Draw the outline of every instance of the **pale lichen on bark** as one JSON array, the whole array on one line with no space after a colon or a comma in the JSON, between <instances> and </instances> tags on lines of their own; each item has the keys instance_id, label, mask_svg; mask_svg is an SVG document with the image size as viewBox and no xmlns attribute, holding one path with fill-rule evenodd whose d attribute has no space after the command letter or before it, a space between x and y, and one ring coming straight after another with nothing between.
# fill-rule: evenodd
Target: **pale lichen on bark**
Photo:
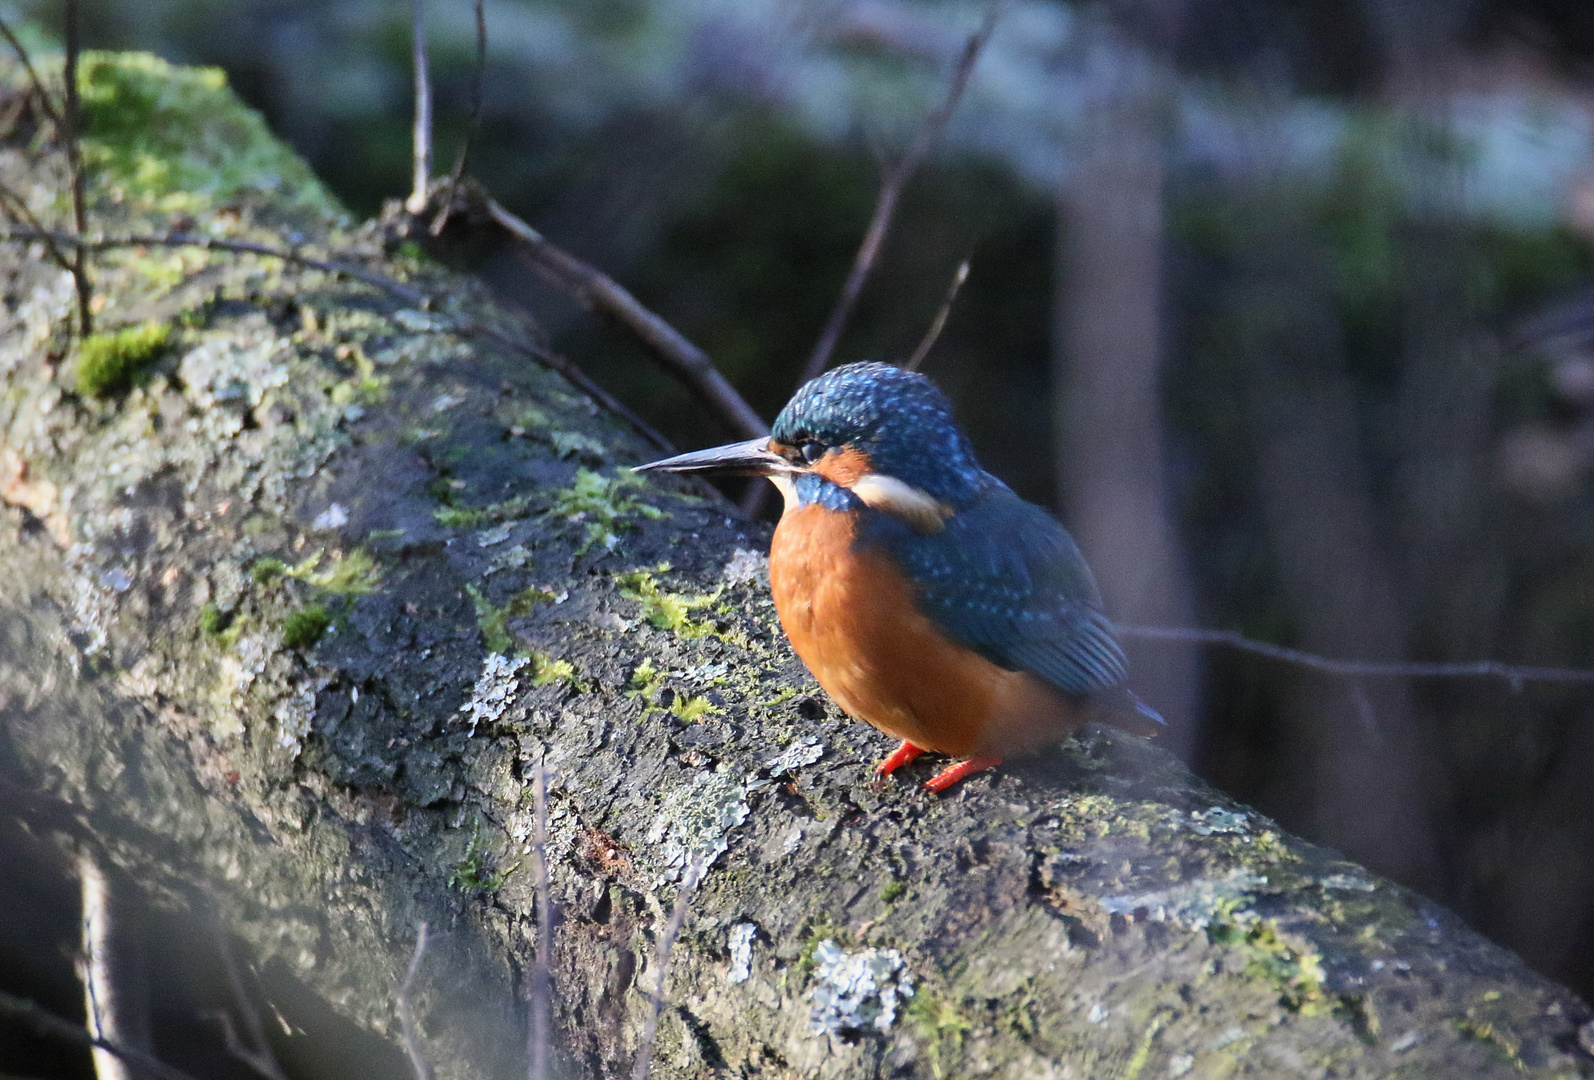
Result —
<instances>
[{"instance_id":1,"label":"pale lichen on bark","mask_svg":"<svg viewBox=\"0 0 1594 1080\"><path fill-rule=\"evenodd\" d=\"M519 1068L520 993L534 945L531 769L550 768L549 850L560 923L555 960L562 1042L572 1069L624 1073L648 1008L656 941L687 867L710 864L673 958L658 1075L1108 1077L1594 1075L1574 1036L1588 1009L1429 903L1279 829L1203 785L1163 751L1120 735L1091 731L1051 755L969 781L944 799L869 776L886 740L828 707L780 637L757 552L768 538L704 490L624 474L649 449L552 374L451 332L453 311L512 326L479 289L417 258L376 226L353 228L279 167L275 184L199 184L181 210L220 233L313 244L378 266L439 298L429 313L319 272L222 252L107 252L95 264L107 327L158 318L174 327L172 351L126 396L97 403L70 391L71 283L26 249L0 253L8 310L0 341L0 575L0 765L9 779L80 807L115 858L174 905L202 884L261 964L361 1025L393 1037L392 989L421 918L445 928L420 1002L427 1045L442 1076L507 1075ZM167 224L105 154L94 213L115 227ZM0 164L13 186L47 189L60 170L12 146ZM318 607L329 622L320 640L290 648L289 620ZM172 100L140 122L192 127L178 80ZM136 61L136 84L165 70Z\"/></svg>"}]
</instances>

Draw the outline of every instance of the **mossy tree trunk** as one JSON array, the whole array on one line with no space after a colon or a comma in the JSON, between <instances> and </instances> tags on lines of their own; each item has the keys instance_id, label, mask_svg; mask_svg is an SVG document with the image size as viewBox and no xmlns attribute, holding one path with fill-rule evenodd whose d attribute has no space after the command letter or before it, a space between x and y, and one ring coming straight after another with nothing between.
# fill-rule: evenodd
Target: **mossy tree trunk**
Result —
<instances>
[{"instance_id":1,"label":"mossy tree trunk","mask_svg":"<svg viewBox=\"0 0 1594 1080\"><path fill-rule=\"evenodd\" d=\"M1426 901L1278 828L1204 785L1157 747L1099 731L932 799L915 787L930 765L878 786L869 773L888 742L828 706L781 637L760 571L767 535L706 490L627 474L651 449L551 373L454 332L462 318L514 326L471 284L418 260L374 226L355 229L279 174L222 167L275 148L198 140L224 183L148 192L101 152L94 213L106 228L165 228L175 212L226 235L308 243L369 264L439 299L423 312L370 288L262 258L193 250L107 252L94 263L103 328L161 323L170 337L132 356L136 386L103 399L78 390L71 282L33 250L0 248L7 305L0 350L0 762L10 801L58 807L166 907L205 902L247 947L279 1012L297 992L372 1034L396 1037L393 991L421 920L442 932L420 982L425 1046L443 1077L516 1074L534 937L531 770L548 766L560 1046L570 1075L626 1073L649 1005L658 937L688 866L711 859L671 962L658 1075L1108 1077L1594 1075L1575 1038L1587 1008ZM52 160L7 148L0 177L49 212L61 180ZM150 80L189 76L106 60L104 110ZM209 127L219 106L175 93L141 122Z\"/></svg>"}]
</instances>

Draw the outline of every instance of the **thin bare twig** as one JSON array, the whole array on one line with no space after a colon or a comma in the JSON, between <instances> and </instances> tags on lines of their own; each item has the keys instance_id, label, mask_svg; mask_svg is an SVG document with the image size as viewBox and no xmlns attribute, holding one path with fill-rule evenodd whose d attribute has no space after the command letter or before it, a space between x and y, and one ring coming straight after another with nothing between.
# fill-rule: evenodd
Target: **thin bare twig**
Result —
<instances>
[{"instance_id":1,"label":"thin bare twig","mask_svg":"<svg viewBox=\"0 0 1594 1080\"><path fill-rule=\"evenodd\" d=\"M428 924L424 921L419 924L414 950L404 978L398 990L397 1005L401 1023L402 1042L417 1080L434 1080L433 1072L419 1045L419 1035L414 1013L412 996L414 984L426 952L428 939Z\"/></svg>"},{"instance_id":2,"label":"thin bare twig","mask_svg":"<svg viewBox=\"0 0 1594 1080\"><path fill-rule=\"evenodd\" d=\"M594 267L547 240L543 235L484 192L477 192L484 213L522 245L536 265L554 285L588 307L596 309L631 331L650 352L683 382L731 430L746 439L768 435L768 427L713 364L709 357L660 317L641 304L628 290Z\"/></svg>"},{"instance_id":3,"label":"thin bare twig","mask_svg":"<svg viewBox=\"0 0 1594 1080\"><path fill-rule=\"evenodd\" d=\"M466 168L470 151L479 133L482 117L487 50L487 35L484 0L475 0L474 7L476 38L476 66L473 78L471 108L465 137L450 173L443 204L428 230L433 237L441 235L454 206Z\"/></svg>"},{"instance_id":4,"label":"thin bare twig","mask_svg":"<svg viewBox=\"0 0 1594 1080\"><path fill-rule=\"evenodd\" d=\"M528 1080L548 1080L551 1051L552 978L551 961L553 937L551 893L546 849L547 835L547 777L544 763L540 758L534 770L533 785L535 828L532 845L536 878L537 937L536 958L530 990L531 1015L528 1036Z\"/></svg>"},{"instance_id":5,"label":"thin bare twig","mask_svg":"<svg viewBox=\"0 0 1594 1080\"><path fill-rule=\"evenodd\" d=\"M432 307L432 297L393 278L346 263L319 259L290 248L280 248L250 241L232 240L191 233L137 234L80 239L69 234L33 229L0 230L0 242L45 241L90 250L155 246L200 248L276 258L361 282L378 289L414 307ZM453 318L452 329L463 336L485 338L514 353L524 356L558 372L602 407L626 422L642 437L667 454L675 452L673 445L625 404L606 391L570 360L537 344L475 319Z\"/></svg>"},{"instance_id":6,"label":"thin bare twig","mask_svg":"<svg viewBox=\"0 0 1594 1080\"><path fill-rule=\"evenodd\" d=\"M24 67L30 83L40 102L40 107L47 119L59 128L61 124L61 117L52 100L43 82L33 65L29 53L3 18L0 18L0 31Z\"/></svg>"},{"instance_id":7,"label":"thin bare twig","mask_svg":"<svg viewBox=\"0 0 1594 1080\"><path fill-rule=\"evenodd\" d=\"M0 234L0 241L15 242L41 241L88 251L97 251L139 247L188 247L270 257L355 280L379 289L413 306L427 307L431 298L423 292L386 276L351 264L320 259L291 248L283 248L257 242L214 237L207 234L183 232L89 236L79 237L55 231L31 228L3 230Z\"/></svg>"},{"instance_id":8,"label":"thin bare twig","mask_svg":"<svg viewBox=\"0 0 1594 1080\"><path fill-rule=\"evenodd\" d=\"M909 371L917 371L943 331L954 302L969 273L971 260L965 259L960 264L949 287L942 304L918 346L903 367Z\"/></svg>"},{"instance_id":9,"label":"thin bare twig","mask_svg":"<svg viewBox=\"0 0 1594 1080\"><path fill-rule=\"evenodd\" d=\"M1495 678L1508 682L1514 691L1529 682L1594 683L1594 669L1581 669L1512 665L1491 661L1464 663L1441 663L1334 659L1294 648L1254 640L1232 631L1170 627L1120 626L1116 630L1125 638L1180 641L1226 647L1325 673L1352 678L1379 677L1412 678Z\"/></svg>"},{"instance_id":10,"label":"thin bare twig","mask_svg":"<svg viewBox=\"0 0 1594 1080\"><path fill-rule=\"evenodd\" d=\"M536 343L476 320L456 320L456 329L462 334L491 340L508 350L530 358L557 372L610 413L624 420L637 434L665 453L675 453L676 449L671 442L626 405L598 384L571 360Z\"/></svg>"},{"instance_id":11,"label":"thin bare twig","mask_svg":"<svg viewBox=\"0 0 1594 1080\"><path fill-rule=\"evenodd\" d=\"M85 181L80 145L81 123L80 97L78 87L78 62L80 50L78 0L66 0L64 11L65 24L64 105L60 130L67 156L75 232L81 237L87 234L87 219ZM93 332L92 287L88 274L85 249L80 246L75 251L73 275L78 298L80 333L85 338Z\"/></svg>"},{"instance_id":12,"label":"thin bare twig","mask_svg":"<svg viewBox=\"0 0 1594 1080\"><path fill-rule=\"evenodd\" d=\"M665 1005L664 991L672 950L681 930L693 895L707 868L703 856L697 856L687 870L678 893L674 907L660 942L655 962L657 973L649 1016L646 1022L631 1075L633 1080L647 1080L651 1066L657 1030Z\"/></svg>"},{"instance_id":13,"label":"thin bare twig","mask_svg":"<svg viewBox=\"0 0 1594 1080\"><path fill-rule=\"evenodd\" d=\"M826 369L886 238L902 191L939 139L962 96L979 57L995 28L1003 11L1003 3L996 2L991 5L979 29L968 38L951 78L945 99L927 118L905 153L883 176L872 217L847 278L817 342L802 371L799 385L817 377Z\"/></svg>"},{"instance_id":14,"label":"thin bare twig","mask_svg":"<svg viewBox=\"0 0 1594 1080\"><path fill-rule=\"evenodd\" d=\"M424 0L412 0L412 50L414 71L415 103L412 142L413 158L413 187L405 205L411 215L419 215L424 211L428 203L432 161L432 93L426 36Z\"/></svg>"},{"instance_id":15,"label":"thin bare twig","mask_svg":"<svg viewBox=\"0 0 1594 1080\"><path fill-rule=\"evenodd\" d=\"M37 231L52 261L68 273L74 272L74 264L65 254L49 232L32 212L21 195L0 182L0 209L13 220Z\"/></svg>"},{"instance_id":16,"label":"thin bare twig","mask_svg":"<svg viewBox=\"0 0 1594 1080\"><path fill-rule=\"evenodd\" d=\"M1362 725L1368 737L1376 747L1381 742L1381 730L1378 722L1376 710L1369 694L1361 681L1353 678L1347 678L1345 682L1347 693Z\"/></svg>"},{"instance_id":17,"label":"thin bare twig","mask_svg":"<svg viewBox=\"0 0 1594 1080\"><path fill-rule=\"evenodd\" d=\"M10 1016L26 1022L42 1035L109 1053L158 1080L196 1080L192 1075L169 1065L152 1055L94 1035L79 1024L67 1020L47 1011L31 1001L0 991L0 1015Z\"/></svg>"},{"instance_id":18,"label":"thin bare twig","mask_svg":"<svg viewBox=\"0 0 1594 1080\"><path fill-rule=\"evenodd\" d=\"M222 962L236 1009L248 1036L250 1045L246 1046L237 1036L226 1012L220 1013L228 1052L267 1080L287 1080L271 1049L258 1011L251 1000L224 930L218 925L215 932L217 951Z\"/></svg>"},{"instance_id":19,"label":"thin bare twig","mask_svg":"<svg viewBox=\"0 0 1594 1080\"><path fill-rule=\"evenodd\" d=\"M146 1041L135 1034L148 1030L135 1012L138 995L122 984L124 973L117 954L123 930L118 925L118 912L113 909L112 885L92 850L85 845L79 852L77 863L81 901L81 949L77 966L84 993L86 1025L93 1036L124 1045ZM131 1080L132 1074L126 1061L107 1050L96 1048L92 1052L95 1075L101 1080Z\"/></svg>"}]
</instances>

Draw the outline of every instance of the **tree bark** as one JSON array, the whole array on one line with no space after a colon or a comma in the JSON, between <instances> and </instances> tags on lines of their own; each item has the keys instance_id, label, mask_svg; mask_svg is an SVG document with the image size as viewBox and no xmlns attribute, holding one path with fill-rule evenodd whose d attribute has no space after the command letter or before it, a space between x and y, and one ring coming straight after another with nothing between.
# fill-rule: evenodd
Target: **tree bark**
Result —
<instances>
[{"instance_id":1,"label":"tree bark","mask_svg":"<svg viewBox=\"0 0 1594 1080\"><path fill-rule=\"evenodd\" d=\"M370 287L253 256L129 251L97 259L104 328L158 319L176 335L137 388L104 402L72 390L71 283L18 245L0 249L7 308L0 338L0 771L5 811L78 833L167 908L213 908L261 973L262 991L289 1027L309 1028L316 1010L390 1042L398 1037L393 995L423 920L439 934L417 981L422 1045L440 1078L524 1074L524 988L536 960L532 772L547 762L557 1042L566 1075L625 1075L649 1013L659 941L686 868L708 861L672 959L653 1075L1111 1077L1262 1075L1594 1076L1575 1039L1588 1008L1420 897L1294 836L1207 787L1159 747L1097 730L934 799L916 788L937 762L877 785L869 775L888 740L829 707L782 639L758 568L767 535L702 487L626 474L648 448L551 373L452 331L457 316L510 324L472 284L406 255L376 228L348 229L269 186L200 210L201 226L251 236L292 231L440 297L432 311L406 309ZM55 181L47 165L7 151L0 174L14 188ZM94 191L97 220L140 214L136 190L115 202ZM402 1069L397 1052L373 1037L365 1057Z\"/></svg>"}]
</instances>

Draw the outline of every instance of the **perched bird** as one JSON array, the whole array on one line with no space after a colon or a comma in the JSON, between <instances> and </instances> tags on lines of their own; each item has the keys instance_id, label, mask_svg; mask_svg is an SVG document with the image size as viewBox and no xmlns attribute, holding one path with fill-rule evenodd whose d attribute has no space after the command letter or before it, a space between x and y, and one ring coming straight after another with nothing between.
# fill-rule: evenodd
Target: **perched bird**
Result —
<instances>
[{"instance_id":1,"label":"perched bird","mask_svg":"<svg viewBox=\"0 0 1594 1080\"><path fill-rule=\"evenodd\" d=\"M937 792L1004 759L1058 742L1088 719L1104 719L1147 735L1162 719L1121 686L1127 668L1089 570L1074 540L1054 519L981 468L944 395L926 377L881 363L856 363L837 368L804 385L778 415L771 436L676 456L639 467L637 471L763 475L774 482L786 502L770 552L770 581L778 617L795 650L831 698L848 713L903 741L876 769L884 776L929 750L959 758L925 785Z\"/></svg>"}]
</instances>

